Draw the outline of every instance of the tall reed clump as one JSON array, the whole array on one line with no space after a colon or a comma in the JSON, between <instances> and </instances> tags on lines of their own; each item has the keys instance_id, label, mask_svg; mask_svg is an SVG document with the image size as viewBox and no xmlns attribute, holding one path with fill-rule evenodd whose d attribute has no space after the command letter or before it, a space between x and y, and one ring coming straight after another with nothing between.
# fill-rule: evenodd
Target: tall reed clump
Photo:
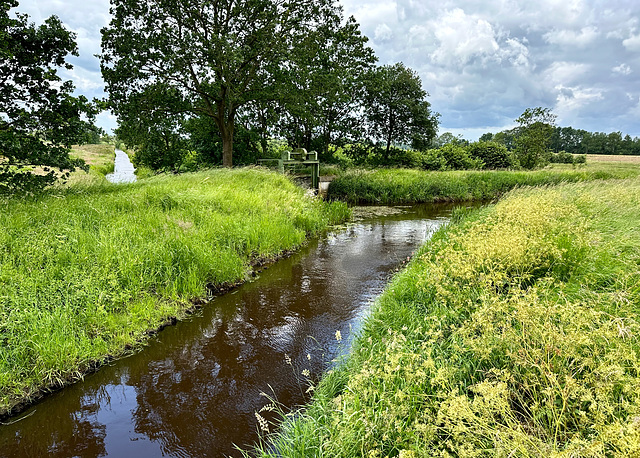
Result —
<instances>
[{"instance_id":1,"label":"tall reed clump","mask_svg":"<svg viewBox=\"0 0 640 458\"><path fill-rule=\"evenodd\" d=\"M567 457L640 456L640 179L581 184L514 191L494 206L471 214L459 214L459 222L440 231L421 250L407 268L392 281L364 328L346 362L321 381L309 410L287 422L268 448L259 451L260 456L315 457L495 457Z\"/></svg>"},{"instance_id":2,"label":"tall reed clump","mask_svg":"<svg viewBox=\"0 0 640 458\"><path fill-rule=\"evenodd\" d=\"M343 174L330 183L328 194L329 198L356 204L404 204L434 202L453 202L492 199L518 186L534 186L601 179L636 177L640 174L640 167L630 164L607 164L599 163L575 168L571 166L555 165L543 170L529 171L457 171L433 172L405 169L354 170Z\"/></svg>"},{"instance_id":3,"label":"tall reed clump","mask_svg":"<svg viewBox=\"0 0 640 458\"><path fill-rule=\"evenodd\" d=\"M144 339L146 330L157 328L167 317L180 316L191 304L190 299L207 295L206 285L232 283L246 278L251 258L268 258L298 247L307 237L347 218L349 211L343 203L328 204L305 196L303 191L281 175L256 169L220 170L177 176L154 177L136 184L114 185L106 184L55 190L43 197L0 200L0 414L48 387L64 384L111 355L117 355Z\"/></svg>"}]
</instances>

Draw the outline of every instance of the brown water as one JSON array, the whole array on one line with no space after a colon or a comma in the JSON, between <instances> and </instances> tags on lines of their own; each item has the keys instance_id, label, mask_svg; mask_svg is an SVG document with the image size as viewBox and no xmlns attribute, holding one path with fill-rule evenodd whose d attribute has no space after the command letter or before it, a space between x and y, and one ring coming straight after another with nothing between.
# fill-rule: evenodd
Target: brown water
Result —
<instances>
[{"instance_id":1,"label":"brown water","mask_svg":"<svg viewBox=\"0 0 640 458\"><path fill-rule=\"evenodd\" d=\"M225 295L214 299L192 318L165 329L140 353L115 362L69 387L56 393L10 421L15 423L0 426L0 456L113 457L205 457L240 456L233 444L246 448L258 439L255 413L269 402L263 392L288 407L305 403L308 382L301 372L309 369L311 379L316 380L335 358L348 347L348 342L368 312L375 297L381 293L391 273L445 221L451 210L445 206L413 207L408 213L360 221L347 229L316 240L290 258L278 261L252 281ZM343 337L341 343L335 339L338 329Z\"/></svg>"}]
</instances>

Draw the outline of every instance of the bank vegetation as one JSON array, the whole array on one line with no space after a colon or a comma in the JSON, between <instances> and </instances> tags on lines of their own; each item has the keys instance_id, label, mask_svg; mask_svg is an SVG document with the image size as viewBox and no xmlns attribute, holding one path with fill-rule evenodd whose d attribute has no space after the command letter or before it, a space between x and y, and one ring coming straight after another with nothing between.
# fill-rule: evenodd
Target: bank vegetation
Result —
<instances>
[{"instance_id":1,"label":"bank vegetation","mask_svg":"<svg viewBox=\"0 0 640 458\"><path fill-rule=\"evenodd\" d=\"M576 183L514 190L495 205L473 212L458 211L452 223L437 233L416 255L406 270L397 275L379 300L347 359L321 381L307 410L291 416L258 456L317 457L383 457L604 456L638 456L640 452L640 358L638 307L640 300L640 211L640 180L631 179Z\"/></svg>"},{"instance_id":2,"label":"bank vegetation","mask_svg":"<svg viewBox=\"0 0 640 458\"><path fill-rule=\"evenodd\" d=\"M79 378L87 371L114 357L135 349L164 322L182 317L199 300L206 299L211 289L247 279L252 260L276 257L303 244L307 237L348 218L349 211L344 203L328 204L308 196L285 176L257 169L236 169L154 177L134 184L114 185L103 180L88 186L76 185L52 190L36 197L17 197L0 199L0 416L47 391Z\"/></svg>"}]
</instances>

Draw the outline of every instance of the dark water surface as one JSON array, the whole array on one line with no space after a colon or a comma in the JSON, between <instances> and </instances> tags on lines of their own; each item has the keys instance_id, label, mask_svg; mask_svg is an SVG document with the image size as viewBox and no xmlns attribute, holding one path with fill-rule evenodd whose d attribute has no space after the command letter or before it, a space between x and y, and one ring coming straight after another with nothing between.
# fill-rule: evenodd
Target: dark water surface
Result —
<instances>
[{"instance_id":1,"label":"dark water surface","mask_svg":"<svg viewBox=\"0 0 640 458\"><path fill-rule=\"evenodd\" d=\"M308 382L302 372L308 370L312 379L317 379L335 357L345 348L375 299L383 290L390 274L445 221L450 212L448 207L429 206L410 209L408 213L360 221L345 230L322 237L291 257L277 262L252 281L225 295L214 299L192 318L160 332L142 352L115 362L69 387L56 393L10 421L16 423L0 426L0 456L112 457L206 457L239 456L233 443L246 448L257 439L256 412L269 403L263 392L289 407L305 403ZM341 331L342 341L336 341L336 331Z\"/></svg>"}]
</instances>

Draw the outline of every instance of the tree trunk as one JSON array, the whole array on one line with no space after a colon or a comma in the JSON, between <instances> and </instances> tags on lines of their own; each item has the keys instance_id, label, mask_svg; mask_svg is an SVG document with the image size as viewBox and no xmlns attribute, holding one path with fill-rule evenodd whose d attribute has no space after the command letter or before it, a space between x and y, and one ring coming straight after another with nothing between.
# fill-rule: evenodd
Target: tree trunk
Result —
<instances>
[{"instance_id":1,"label":"tree trunk","mask_svg":"<svg viewBox=\"0 0 640 458\"><path fill-rule=\"evenodd\" d=\"M233 141L235 122L235 108L232 106L227 106L226 97L227 90L223 85L220 100L216 101L216 112L213 117L220 131L223 149L222 162L223 167L231 168L233 165L233 161L232 157L233 153Z\"/></svg>"},{"instance_id":2,"label":"tree trunk","mask_svg":"<svg viewBox=\"0 0 640 458\"><path fill-rule=\"evenodd\" d=\"M394 115L392 110L390 106L389 111L389 119L388 132L386 150L386 155L387 159L389 157L390 147L393 136L394 126L395 128Z\"/></svg>"},{"instance_id":3,"label":"tree trunk","mask_svg":"<svg viewBox=\"0 0 640 458\"><path fill-rule=\"evenodd\" d=\"M232 157L233 153L233 126L229 127L227 125L223 132L221 132L223 148L223 159L222 163L223 167L231 168L233 165L233 161Z\"/></svg>"}]
</instances>

